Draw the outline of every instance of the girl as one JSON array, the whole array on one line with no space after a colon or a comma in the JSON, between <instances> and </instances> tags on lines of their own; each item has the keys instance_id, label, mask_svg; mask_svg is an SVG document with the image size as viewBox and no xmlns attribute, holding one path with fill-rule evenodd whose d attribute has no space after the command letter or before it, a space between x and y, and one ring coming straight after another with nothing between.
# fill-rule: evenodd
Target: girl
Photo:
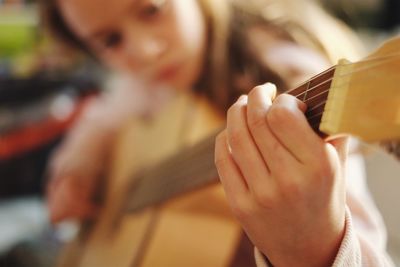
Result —
<instances>
[{"instance_id":1,"label":"girl","mask_svg":"<svg viewBox=\"0 0 400 267\"><path fill-rule=\"evenodd\" d=\"M92 201L99 178L107 166L108 155L115 134L129 117L150 118L157 115L159 109L173 100L176 91L186 94L206 97L215 109L223 114L236 98L256 85L266 81L273 82L282 92L314 74L326 68L339 57L352 58L341 52L348 51L352 54L351 36L346 29L324 13L310 1L202 0L43 0L43 13L53 32L65 42L86 51L111 69L130 77L128 89L125 82L120 82L108 93L91 103L74 129L55 155L50 167L51 180L48 187L48 195L51 220L55 222L72 217L82 219L95 216L98 208ZM314 203L336 203L332 207L323 204L310 211L307 206L308 202L296 209L296 214L308 214L299 223L307 229L318 229L320 234L328 233L320 257L310 258L303 257L305 248L297 245L291 238L314 239L308 255L315 255L315 234L310 231L300 232L267 241L268 231L263 232L264 210L260 209L258 218L240 216L250 238L275 265L290 265L308 258L312 264L326 265L333 262L344 235L344 204L343 182L332 183L323 190L333 193L327 195L322 194L307 198ZM339 160L329 160L346 154L338 144L337 150L329 148L327 153L318 154L331 172L322 173L320 166L311 165L300 173L317 176L330 174L330 180L338 180L343 168ZM226 143L223 136L218 143L217 154L222 180L239 180L232 160L221 172L221 162L226 162L240 152L230 143L231 151L222 145ZM313 141L318 140L320 148L327 145L304 128L302 117L297 110L305 110L303 105L284 98L280 101L275 101L296 111L296 117L287 112L289 117L277 116L282 124L295 117L307 136ZM242 131L245 126L243 116L247 100L242 97L228 116L228 136L232 125L239 121ZM258 90L249 99L248 114L252 109L266 111L271 103ZM290 234L284 230L290 228L293 221L282 216L266 227L274 227L275 233ZM337 258L346 262L357 263L359 259L344 249ZM329 220L318 220L312 226L307 219L314 216L330 215ZM286 261L281 256L286 247L290 250L292 257ZM232 195L237 193L227 190L228 201L234 202ZM295 174L300 166L292 164L287 164ZM349 241L351 245L360 242L355 237ZM276 242L278 252L271 248L271 242ZM226 190L231 186L229 181L224 183ZM311 195L311 186L304 192ZM256 222L247 227L247 221ZM244 162L242 166L250 166L249 162ZM292 208L287 205L284 210L288 211Z\"/></svg>"}]
</instances>

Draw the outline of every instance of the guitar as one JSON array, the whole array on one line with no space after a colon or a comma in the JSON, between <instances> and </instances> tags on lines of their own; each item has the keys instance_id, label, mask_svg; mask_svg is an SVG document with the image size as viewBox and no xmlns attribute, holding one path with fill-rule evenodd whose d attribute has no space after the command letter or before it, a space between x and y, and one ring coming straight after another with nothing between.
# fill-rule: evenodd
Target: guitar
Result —
<instances>
[{"instance_id":1,"label":"guitar","mask_svg":"<svg viewBox=\"0 0 400 267\"><path fill-rule=\"evenodd\" d=\"M158 161L160 157L155 158L153 153L136 154L117 153L114 159L115 164L106 196L105 207L97 222L84 231L66 251L60 266L95 267L106 266L166 266L215 266L227 266L238 244L241 233L240 226L232 219L220 187L215 186L218 180L213 158L215 134L219 131L223 119L214 114L208 106L199 118L191 121L190 134L186 134L191 141L183 142L187 148L176 154L171 156L171 147L176 145L177 140L182 141L178 132L167 129L181 129L176 123L179 119L172 120L173 127L157 122L142 125L141 130L134 126L123 135L117 147L117 151L123 151L127 147L139 148L150 142L156 143L153 148L169 157L156 165L137 172L133 172L144 161ZM394 140L400 140L400 52L400 38L389 41L376 51L361 61L354 63L343 60L337 65L307 81L298 87L288 92L306 103L308 108L305 114L312 128L321 135L353 134L369 142L381 141L388 142L394 153L399 156L399 143ZM176 118L175 114L185 114L181 109L164 113L165 118ZM152 139L153 134L163 130L164 140ZM200 136L195 134L200 129L208 129L200 135L209 136L199 143ZM196 235L196 242L186 242L189 236ZM209 227L204 222L212 223L214 227ZM187 249L185 253L181 252L182 246ZM159 228L155 228L160 222L164 224ZM188 218L181 214L194 215ZM140 140L127 146L133 140ZM149 149L140 149L137 151L149 151ZM158 213L160 205L164 208Z\"/></svg>"}]
</instances>

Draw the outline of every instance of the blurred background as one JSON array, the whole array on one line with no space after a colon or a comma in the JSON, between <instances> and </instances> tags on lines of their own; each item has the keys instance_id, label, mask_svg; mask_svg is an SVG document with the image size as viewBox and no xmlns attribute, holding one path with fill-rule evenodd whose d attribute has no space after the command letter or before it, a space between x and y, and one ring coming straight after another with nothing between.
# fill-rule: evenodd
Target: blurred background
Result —
<instances>
[{"instance_id":1,"label":"blurred background","mask_svg":"<svg viewBox=\"0 0 400 267\"><path fill-rule=\"evenodd\" d=\"M63 47L57 46L47 37L40 24L37 4L33 1L0 1L0 263L0 267L37 266L51 266L58 252L62 233L49 226L45 204L43 197L46 175L45 171L48 158L54 148L61 141L87 100L101 90L98 74L90 61Z\"/></svg>"},{"instance_id":2,"label":"blurred background","mask_svg":"<svg viewBox=\"0 0 400 267\"><path fill-rule=\"evenodd\" d=\"M45 169L49 155L61 140L88 99L99 93L103 88L102 71L91 60L53 43L41 26L37 8L35 1L11 0L0 0L0 267L9 266L51 266L60 248L60 242L68 229L55 230L49 227L43 194L46 176ZM358 34L365 44L369 52L384 40L400 32L400 0L320 0L327 10L350 25ZM400 267L400 210L396 204L400 199L398 193L400 186L400 164L378 149L370 148L366 156L367 175L370 189L383 216L388 228L389 242L389 252Z\"/></svg>"}]
</instances>

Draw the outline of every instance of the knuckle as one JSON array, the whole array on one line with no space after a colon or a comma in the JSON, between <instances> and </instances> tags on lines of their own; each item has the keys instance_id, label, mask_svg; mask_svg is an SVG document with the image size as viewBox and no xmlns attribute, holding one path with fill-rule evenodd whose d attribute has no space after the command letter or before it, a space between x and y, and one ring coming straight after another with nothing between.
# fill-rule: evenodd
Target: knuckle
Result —
<instances>
[{"instance_id":1,"label":"knuckle","mask_svg":"<svg viewBox=\"0 0 400 267\"><path fill-rule=\"evenodd\" d=\"M226 167L228 163L228 159L227 159L223 156L215 156L214 163L218 170L224 170Z\"/></svg>"},{"instance_id":2,"label":"knuckle","mask_svg":"<svg viewBox=\"0 0 400 267\"><path fill-rule=\"evenodd\" d=\"M302 194L303 190L302 191L302 186L293 179L286 179L288 180L281 181L281 183L280 190L283 198L285 199L294 200L298 200L302 198Z\"/></svg>"},{"instance_id":3,"label":"knuckle","mask_svg":"<svg viewBox=\"0 0 400 267\"><path fill-rule=\"evenodd\" d=\"M251 131L258 130L264 128L266 125L266 119L264 115L264 113L258 112L252 112L248 119L248 125Z\"/></svg>"},{"instance_id":4,"label":"knuckle","mask_svg":"<svg viewBox=\"0 0 400 267\"><path fill-rule=\"evenodd\" d=\"M269 210L273 209L276 204L277 200L276 196L269 191L262 188L257 187L254 191L254 198L257 204L264 209L268 209Z\"/></svg>"},{"instance_id":5,"label":"knuckle","mask_svg":"<svg viewBox=\"0 0 400 267\"><path fill-rule=\"evenodd\" d=\"M275 102L282 103L284 103L290 101L297 101L295 96L285 93L283 93L276 97L276 98Z\"/></svg>"},{"instance_id":6,"label":"knuckle","mask_svg":"<svg viewBox=\"0 0 400 267\"><path fill-rule=\"evenodd\" d=\"M252 87L254 88L250 91L248 95L249 95L249 98L255 95L256 94L257 94L265 88L261 85L256 85L258 86Z\"/></svg>"},{"instance_id":7,"label":"knuckle","mask_svg":"<svg viewBox=\"0 0 400 267\"><path fill-rule=\"evenodd\" d=\"M287 107L283 105L272 105L269 112L268 111L267 118L268 122L271 126L272 127L281 127L285 125L288 125L288 120L290 120L293 115L291 110Z\"/></svg>"},{"instance_id":8,"label":"knuckle","mask_svg":"<svg viewBox=\"0 0 400 267\"><path fill-rule=\"evenodd\" d=\"M228 140L231 147L234 148L238 149L242 148L244 143L247 136L247 133L243 130L245 129L236 128L234 129L233 129L229 135Z\"/></svg>"},{"instance_id":9,"label":"knuckle","mask_svg":"<svg viewBox=\"0 0 400 267\"><path fill-rule=\"evenodd\" d=\"M247 198L238 196L237 196L231 201L231 205L230 206L233 213L239 220L246 220L251 214L252 210L251 205Z\"/></svg>"},{"instance_id":10,"label":"knuckle","mask_svg":"<svg viewBox=\"0 0 400 267\"><path fill-rule=\"evenodd\" d=\"M271 149L270 152L272 153L276 152L275 154L275 158L280 159L282 159L282 150L283 150L282 146L278 140L274 139L270 141L271 145Z\"/></svg>"},{"instance_id":11,"label":"knuckle","mask_svg":"<svg viewBox=\"0 0 400 267\"><path fill-rule=\"evenodd\" d=\"M243 105L241 103L237 101L238 102L236 102L229 107L227 113L228 116L231 116L237 113L238 112L239 112Z\"/></svg>"}]
</instances>

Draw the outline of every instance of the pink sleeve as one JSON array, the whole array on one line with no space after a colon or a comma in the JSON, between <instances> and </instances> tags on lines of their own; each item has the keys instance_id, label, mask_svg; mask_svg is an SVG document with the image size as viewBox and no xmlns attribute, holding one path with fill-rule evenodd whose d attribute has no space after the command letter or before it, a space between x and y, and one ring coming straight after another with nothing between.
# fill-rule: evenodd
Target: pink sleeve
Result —
<instances>
[{"instance_id":1,"label":"pink sleeve","mask_svg":"<svg viewBox=\"0 0 400 267\"><path fill-rule=\"evenodd\" d=\"M366 184L363 161L361 156L357 155L353 155L349 157L347 171L346 175L347 179L347 200L345 229L345 235L343 239L337 255L332 267L360 267L364 266L377 267L395 267L386 251L386 230L382 218L373 201L370 195ZM256 247L255 250L256 267L267 267L271 266L268 261Z\"/></svg>"},{"instance_id":2,"label":"pink sleeve","mask_svg":"<svg viewBox=\"0 0 400 267\"><path fill-rule=\"evenodd\" d=\"M354 267L359 266L370 266L379 267L394 266L386 252L387 235L385 226L381 216L370 194L365 180L364 165L363 159L360 155L354 154L348 158L348 166L346 175L347 179L347 190L346 229L345 235L333 266L337 267L348 266Z\"/></svg>"},{"instance_id":3,"label":"pink sleeve","mask_svg":"<svg viewBox=\"0 0 400 267\"><path fill-rule=\"evenodd\" d=\"M368 238L368 234L376 234L372 231L379 231L384 229L375 228L363 229L369 231L368 233L356 229L353 220L353 216L357 216L356 214L352 214L349 208L346 209L346 231L338 253L334 262L333 267L356 267L360 266L383 267L395 266L387 255L384 247L379 246L379 240L377 244Z\"/></svg>"}]
</instances>

